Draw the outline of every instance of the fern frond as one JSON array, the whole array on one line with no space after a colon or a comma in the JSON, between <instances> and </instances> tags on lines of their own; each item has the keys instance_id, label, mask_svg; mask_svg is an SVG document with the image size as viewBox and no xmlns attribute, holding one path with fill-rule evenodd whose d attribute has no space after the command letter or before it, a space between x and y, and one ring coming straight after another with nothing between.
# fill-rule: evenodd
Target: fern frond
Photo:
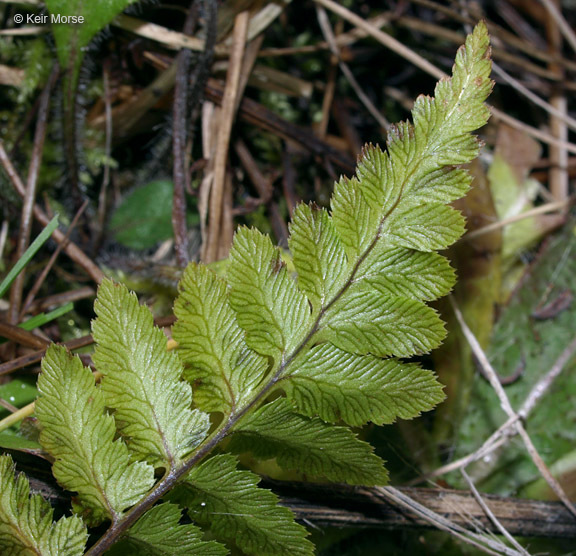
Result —
<instances>
[{"instance_id":1,"label":"fern frond","mask_svg":"<svg viewBox=\"0 0 576 556\"><path fill-rule=\"evenodd\" d=\"M206 542L202 540L202 531L192 524L180 525L182 510L178 506L170 503L163 503L154 507L146 513L129 529L120 542L115 545L112 550L107 552L108 556L163 556L223 556L229 552L223 545L213 541Z\"/></svg>"},{"instance_id":2,"label":"fern frond","mask_svg":"<svg viewBox=\"0 0 576 556\"><path fill-rule=\"evenodd\" d=\"M38 389L41 395L36 403L36 416L41 426L40 442L43 447L54 459L53 474L63 488L78 493L78 503L82 509L85 520L91 524L97 524L107 519L118 520L125 509L133 505L150 489L154 482L153 468L144 462L132 462L129 451L121 439L114 440L116 434L115 419L106 413L104 398L100 389L95 386L95 380L91 371L83 366L79 358L68 354L64 347L52 345L47 351L42 363L42 372L38 380Z\"/></svg>"},{"instance_id":3,"label":"fern frond","mask_svg":"<svg viewBox=\"0 0 576 556\"><path fill-rule=\"evenodd\" d=\"M306 539L307 533L305 529L293 521L293 515L288 509L278 505L278 499L271 491L256 487L260 478L248 471L240 471L236 469L237 459L229 453L212 457L191 471L182 486L175 490L173 497L176 501L188 508L189 517L196 522L207 526L217 539L232 541L246 554L258 556L308 556L313 554L313 545Z\"/></svg>"},{"instance_id":4,"label":"fern frond","mask_svg":"<svg viewBox=\"0 0 576 556\"><path fill-rule=\"evenodd\" d=\"M319 415L325 421L335 423L341 420L352 426L359 426L369 421L380 425L394 422L396 418L411 419L428 410L432 409L444 399L442 388L431 371L425 370L416 364L407 364L394 359L384 359L370 355L360 356L337 349L327 343L313 348L296 365L296 369L283 386L288 396L295 404L298 411L309 416Z\"/></svg>"},{"instance_id":5,"label":"fern frond","mask_svg":"<svg viewBox=\"0 0 576 556\"><path fill-rule=\"evenodd\" d=\"M30 495L30 486L23 473L15 477L13 461L9 456L3 455L0 459L0 554L7 556L69 556L79 556L83 554L87 536L86 526L78 516L60 518L57 522L53 522L53 511L49 503L38 494Z\"/></svg>"},{"instance_id":6,"label":"fern frond","mask_svg":"<svg viewBox=\"0 0 576 556\"><path fill-rule=\"evenodd\" d=\"M161 330L153 325L153 316L148 308L140 305L135 295L121 285L116 285L109 280L104 280L99 287L95 310L98 317L93 323L93 332L97 345L93 358L94 362L104 375L100 386L106 405L115 410L116 422L130 449L135 455L158 467L176 468L186 454L193 450L206 436L209 426L208 415L192 409L192 390L189 384L180 380L182 373L181 363L175 354L166 350L166 338Z\"/></svg>"},{"instance_id":7,"label":"fern frond","mask_svg":"<svg viewBox=\"0 0 576 556\"><path fill-rule=\"evenodd\" d=\"M237 427L229 447L233 451L241 453L249 451L262 460L275 458L281 467L296 470L311 477L324 478L336 482L364 485L375 485L384 484L389 480L382 460L373 453L373 448L365 442L359 440L353 432L346 427L337 427L327 424L318 418L310 419L294 412L285 399L279 399L264 406L241 422Z\"/></svg>"},{"instance_id":8,"label":"fern frond","mask_svg":"<svg viewBox=\"0 0 576 556\"><path fill-rule=\"evenodd\" d=\"M246 344L243 331L237 323L234 312L229 303L226 282L216 276L204 266L192 263L186 269L179 285L180 293L175 304L174 311L178 319L173 328L173 337L179 344L179 353L185 365L184 377L196 385L195 398L196 406L206 411L222 411L229 414L236 408L241 407L253 396L255 387L268 368L267 359L249 349Z\"/></svg>"},{"instance_id":9,"label":"fern frond","mask_svg":"<svg viewBox=\"0 0 576 556\"><path fill-rule=\"evenodd\" d=\"M269 237L254 229L241 228L236 233L230 255L227 277L230 288L230 303L236 314L239 325L246 331L246 342L255 352L272 357L278 364L299 345L312 325L311 315L306 297L297 287L283 263L279 250L273 246Z\"/></svg>"}]
</instances>

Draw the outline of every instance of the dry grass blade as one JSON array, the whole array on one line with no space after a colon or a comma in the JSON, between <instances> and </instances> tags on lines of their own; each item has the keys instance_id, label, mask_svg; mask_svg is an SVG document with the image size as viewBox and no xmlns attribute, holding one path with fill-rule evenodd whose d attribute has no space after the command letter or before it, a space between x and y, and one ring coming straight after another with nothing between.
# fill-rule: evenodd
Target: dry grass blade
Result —
<instances>
[{"instance_id":1,"label":"dry grass blade","mask_svg":"<svg viewBox=\"0 0 576 556\"><path fill-rule=\"evenodd\" d=\"M476 488L473 482L464 469L461 469L461 473L467 482L471 491L478 503L482 508L490 520L502 534L521 555L529 556L529 553L515 540L490 509Z\"/></svg>"},{"instance_id":2,"label":"dry grass blade","mask_svg":"<svg viewBox=\"0 0 576 556\"><path fill-rule=\"evenodd\" d=\"M362 103L382 128L384 130L388 129L390 124L373 103L362 89L352 73L348 65L342 61L340 51L337 44L335 36L331 27L325 10L321 6L316 6L319 23L325 38L333 54L338 60L339 65L342 72L345 76L358 97Z\"/></svg>"},{"instance_id":3,"label":"dry grass blade","mask_svg":"<svg viewBox=\"0 0 576 556\"><path fill-rule=\"evenodd\" d=\"M474 335L465 322L462 314L452 297L449 298L462 331L476 358L483 370L498 398L503 411L507 414L510 419L517 419L518 416L512 407L495 371L492 367L486 355ZM576 517L576 509L558 482L553 476L536 449L531 439L527 433L522 423L519 419L515 421L515 426L524 443L527 450L534 463L550 487L572 514Z\"/></svg>"},{"instance_id":4,"label":"dry grass blade","mask_svg":"<svg viewBox=\"0 0 576 556\"><path fill-rule=\"evenodd\" d=\"M394 487L379 487L371 490L377 493L384 499L393 504L401 507L425 520L435 527L448 533L488 554L515 556L522 554L516 550L511 549L499 541L484 535L470 531L429 509Z\"/></svg>"},{"instance_id":5,"label":"dry grass blade","mask_svg":"<svg viewBox=\"0 0 576 556\"><path fill-rule=\"evenodd\" d=\"M80 265L97 284L103 280L104 274L98 266L74 243L68 242L64 248L64 250L70 258ZM17 193L24 199L25 194L25 187L12 164L1 141L0 142L0 163L3 167ZM51 220L36 203L33 208L35 218L42 224L47 225ZM53 232L53 237L56 242L61 243L66 242L65 234L58 229Z\"/></svg>"},{"instance_id":6,"label":"dry grass blade","mask_svg":"<svg viewBox=\"0 0 576 556\"><path fill-rule=\"evenodd\" d=\"M208 233L202 259L207 263L219 259L224 194L230 136L240 90L239 86L243 59L247 37L250 15L247 10L237 15L235 19L232 50L222 105L222 111L219 126L214 165L214 175L210 192Z\"/></svg>"},{"instance_id":7,"label":"dry grass blade","mask_svg":"<svg viewBox=\"0 0 576 556\"><path fill-rule=\"evenodd\" d=\"M400 42L389 35L379 30L363 19L344 7L330 0L314 0L319 4L347 20L352 24L365 30L374 38L390 49L427 73L438 79L447 76L444 72L429 62L424 58ZM568 152L576 153L576 145L558 139L550 134L546 133L526 124L498 109L494 107L490 107L493 117L498 119L542 141L552 145L556 145L565 148Z\"/></svg>"}]
</instances>

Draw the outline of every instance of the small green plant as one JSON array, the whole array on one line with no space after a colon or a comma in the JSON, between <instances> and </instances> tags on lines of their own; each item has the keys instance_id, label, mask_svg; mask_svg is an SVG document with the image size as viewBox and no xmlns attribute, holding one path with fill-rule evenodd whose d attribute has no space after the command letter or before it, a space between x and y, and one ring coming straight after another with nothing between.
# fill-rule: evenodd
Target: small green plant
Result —
<instances>
[{"instance_id":1,"label":"small green plant","mask_svg":"<svg viewBox=\"0 0 576 556\"><path fill-rule=\"evenodd\" d=\"M99 288L93 332L97 345L92 361L104 377L98 385L92 372L61 346L50 347L43 362L36 408L42 446L52 460L54 477L63 488L73 493L73 515L53 523L51 507L38 495L29 496L29 486L22 474L16 478L8 456L0 457L0 546L3 554L82 555L89 528L110 522L105 534L92 540L87 553L220 555L231 546L249 555L313 554L306 532L270 491L259 488L257 475L238 468L237 454L248 452L263 460L274 458L280 467L301 471L311 478L364 485L384 485L388 477L382 461L349 428L371 421L380 425L418 416L443 400L442 388L431 371L401 359L432 351L446 335L441 319L426 303L450 292L456 276L445 258L435 252L454 243L464 231L464 219L448 203L466 194L471 177L457 166L471 161L478 153L479 141L470 133L487 122L489 112L483 103L491 90L488 34L481 22L458 52L452 78L439 81L434 98L419 96L413 110L414 125L404 122L390 129L386 152L368 145L360 157L356 177L337 182L329 212L312 205L299 205L292 219L290 245L298 279L294 280L268 237L253 229L240 229L236 234L225 279L217 276L206 266L191 263L180 282L173 335L180 347L167 352L165 335L153 325L152 314L125 288L105 280ZM193 523L180 523L183 510Z\"/></svg>"}]
</instances>

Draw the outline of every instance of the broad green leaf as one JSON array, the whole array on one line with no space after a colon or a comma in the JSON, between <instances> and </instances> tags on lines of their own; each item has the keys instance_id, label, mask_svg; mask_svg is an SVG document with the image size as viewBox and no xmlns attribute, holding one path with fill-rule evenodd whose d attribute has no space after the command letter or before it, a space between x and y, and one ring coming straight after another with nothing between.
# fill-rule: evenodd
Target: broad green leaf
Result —
<instances>
[{"instance_id":1,"label":"broad green leaf","mask_svg":"<svg viewBox=\"0 0 576 556\"><path fill-rule=\"evenodd\" d=\"M360 440L347 428L330 425L317 418L312 419L295 413L286 399L281 398L264 406L240 422L230 443L230 450L237 452L251 451L259 459L270 459L275 457L281 467L297 470L311 477L325 478L335 482L344 482L356 485L381 485L386 483L388 479L382 460L375 455L371 446Z\"/></svg>"},{"instance_id":2,"label":"broad green leaf","mask_svg":"<svg viewBox=\"0 0 576 556\"><path fill-rule=\"evenodd\" d=\"M280 382L289 399L295 403L298 411L310 417L319 416L325 421L334 422L341 420L352 426L360 426L370 421L380 425L394 422L396 418L409 419L416 417L423 411L428 411L444 399L442 388L432 373L414 364L406 364L394 359L383 359L371 356L360 356L345 352L328 343L314 348L300 360L296 361L294 370Z\"/></svg>"},{"instance_id":3,"label":"broad green leaf","mask_svg":"<svg viewBox=\"0 0 576 556\"><path fill-rule=\"evenodd\" d=\"M53 522L53 511L49 503L38 494L30 495L30 484L23 474L15 475L14 465L10 456L1 455L0 462L0 553L4 556L82 556L87 538L86 526L78 516L60 518L57 522Z\"/></svg>"},{"instance_id":4,"label":"broad green leaf","mask_svg":"<svg viewBox=\"0 0 576 556\"><path fill-rule=\"evenodd\" d=\"M236 311L238 323L246 332L246 340L249 346L259 353L270 356L278 363L301 343L311 327L311 318L309 305L307 299L298 289L285 267L278 249L273 247L270 238L253 229L241 228L236 233L231 251L227 277L231 286L230 301L232 308Z\"/></svg>"},{"instance_id":5,"label":"broad green leaf","mask_svg":"<svg viewBox=\"0 0 576 556\"><path fill-rule=\"evenodd\" d=\"M446 248L456 241L465 231L465 221L460 212L446 205L429 203L425 204L415 205L404 203L402 207L397 209L384 223L382 227L382 233L390 244L425 251L431 251Z\"/></svg>"},{"instance_id":6,"label":"broad green leaf","mask_svg":"<svg viewBox=\"0 0 576 556\"><path fill-rule=\"evenodd\" d=\"M93 323L93 333L97 348L92 359L104 377L101 382L101 389L107 406L115 410L115 417L120 431L127 440L128 446L135 455L156 466L177 467L184 456L197 446L206 436L209 426L208 415L192 409L192 388L188 383L181 380L182 366L176 354L166 350L167 337L153 323L153 315L147 307L139 305L137 297L124 286L116 284L109 280L104 280L99 287L94 309L98 317Z\"/></svg>"},{"instance_id":7,"label":"broad green leaf","mask_svg":"<svg viewBox=\"0 0 576 556\"><path fill-rule=\"evenodd\" d=\"M52 29L56 43L58 58L62 67L71 69L73 74L76 74L83 58L85 48L95 35L99 32L130 4L136 0L112 0L89 2L81 0L46 0L46 6L51 15ZM61 18L82 17L82 21L71 22ZM73 77L73 82L77 78Z\"/></svg>"},{"instance_id":8,"label":"broad green leaf","mask_svg":"<svg viewBox=\"0 0 576 556\"><path fill-rule=\"evenodd\" d=\"M130 453L121 439L114 440L116 433L114 418L107 414L103 394L95 385L95 380L91 371L83 366L80 359L67 353L65 347L52 345L47 351L42 363L42 371L38 380L39 397L36 403L36 416L41 426L40 442L45 450L54 458L53 474L63 488L78 493L78 500L91 524L96 524L106 519L117 519L125 509L137 502L154 483L153 467L141 462L131 462Z\"/></svg>"},{"instance_id":9,"label":"broad green leaf","mask_svg":"<svg viewBox=\"0 0 576 556\"><path fill-rule=\"evenodd\" d=\"M298 274L298 284L311 302L316 314L329 302L345 284L347 261L345 252L340 240L336 233L331 219L325 210L312 206L301 204L295 210L290 228L289 246L293 254L294 264Z\"/></svg>"},{"instance_id":10,"label":"broad green leaf","mask_svg":"<svg viewBox=\"0 0 576 556\"><path fill-rule=\"evenodd\" d=\"M423 354L438 346L445 336L444 324L435 311L420 301L404 297L384 296L367 284L360 284L350 288L348 292L327 311L322 323L323 327L317 336L318 341L329 341L338 347L348 352L360 354L371 354L383 357L388 356L407 357L418 354Z\"/></svg>"},{"instance_id":11,"label":"broad green leaf","mask_svg":"<svg viewBox=\"0 0 576 556\"><path fill-rule=\"evenodd\" d=\"M421 252L404 248L392 247L383 242L378 242L360 267L357 274L356 282L368 284L384 296L406 297L426 301L431 301L443 296L450 292L456 280L455 272L445 257L433 252Z\"/></svg>"},{"instance_id":12,"label":"broad green leaf","mask_svg":"<svg viewBox=\"0 0 576 556\"><path fill-rule=\"evenodd\" d=\"M260 556L308 556L313 554L313 545L306 539L307 533L303 527L295 523L293 514L288 509L278 505L278 499L271 491L256 487L260 478L248 471L240 471L236 469L237 461L235 457L229 454L215 456L202 463L191 471L182 485L175 490L172 496L181 505L186 506L192 520L208 527L216 538L234 542L246 554Z\"/></svg>"},{"instance_id":13,"label":"broad green leaf","mask_svg":"<svg viewBox=\"0 0 576 556\"><path fill-rule=\"evenodd\" d=\"M452 78L440 80L435 90L436 98L421 96L416 100L413 112L414 125L404 122L390 128L387 142L388 152L384 153L377 147L369 146L364 149L358 166L357 177L351 180L343 179L337 184L332 201L332 213L335 226L353 266L356 258L363 257L381 235L391 244L426 251L444 248L454 242L464 231L463 220L456 211L444 205L464 195L470 185L470 179L463 170L452 167L470 161L478 154L479 142L469 133L485 124L490 113L483 103L493 86L489 76L491 67L486 26L481 22L458 52Z\"/></svg>"},{"instance_id":14,"label":"broad green leaf","mask_svg":"<svg viewBox=\"0 0 576 556\"><path fill-rule=\"evenodd\" d=\"M176 505L169 503L164 503L154 507L143 515L128 531L122 538L120 542L115 544L106 554L110 556L168 556L222 556L228 553L225 547L213 541L207 542L202 540L202 531L193 524L180 525L182 510Z\"/></svg>"},{"instance_id":15,"label":"broad green leaf","mask_svg":"<svg viewBox=\"0 0 576 556\"><path fill-rule=\"evenodd\" d=\"M371 245L375 240L381 217L380 211L372 209L365 198L360 188L359 181L355 178L350 179L343 177L335 184L333 195L331 199L332 217L333 223L343 245L348 258L350 271L358 259Z\"/></svg>"},{"instance_id":16,"label":"broad green leaf","mask_svg":"<svg viewBox=\"0 0 576 556\"><path fill-rule=\"evenodd\" d=\"M179 284L180 292L175 304L174 311L178 319L173 328L173 337L179 344L178 353L185 365L185 378L195 386L195 405L206 411L221 411L229 413L242 406L253 394L254 389L268 368L267 359L255 353L247 347L244 337L244 332L237 323L236 315L229 304L227 286L224 280L218 277L205 266L191 263L187 268Z\"/></svg>"},{"instance_id":17,"label":"broad green leaf","mask_svg":"<svg viewBox=\"0 0 576 556\"><path fill-rule=\"evenodd\" d=\"M134 249L145 249L153 247L159 242L173 237L172 219L173 183L169 180L157 180L139 187L124 198L122 202L112 214L110 221L110 227L114 234L117 241L122 244Z\"/></svg>"}]
</instances>

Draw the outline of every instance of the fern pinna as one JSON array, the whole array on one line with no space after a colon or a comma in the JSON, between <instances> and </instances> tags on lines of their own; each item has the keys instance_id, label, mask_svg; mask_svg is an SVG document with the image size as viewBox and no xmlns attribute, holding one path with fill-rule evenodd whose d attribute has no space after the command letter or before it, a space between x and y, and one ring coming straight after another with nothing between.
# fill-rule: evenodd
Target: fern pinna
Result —
<instances>
[{"instance_id":1,"label":"fern pinna","mask_svg":"<svg viewBox=\"0 0 576 556\"><path fill-rule=\"evenodd\" d=\"M452 77L438 82L434 98L419 96L413 110L413 124L405 122L390 129L386 152L368 145L360 156L356 177L342 179L336 184L329 211L304 203L295 210L290 228L290 247L297 276L294 280L268 236L244 227L236 233L225 279L200 264L190 264L180 282L173 333L179 349L167 352L165 335L153 325L152 314L123 287L104 280L99 289L93 331L97 346L93 359L102 381L60 346L50 347L43 362L35 414L41 427L40 442L53 462L53 474L61 486L72 493L73 515L53 522L50 506L38 495L30 496L26 478L16 475L7 456L0 458L0 546L3 554L79 555L85 551L89 527L111 523L101 538L92 539L87 553L221 555L231 547L249 555L306 555L314 552L306 531L269 491L259 488L257 475L238 468L237 454L248 452L263 460L274 458L280 467L302 471L310 478L363 485L384 485L388 477L382 461L348 428L370 422L381 424L412 418L442 402L443 392L433 373L403 359L431 351L443 340L446 331L437 313L425 303L449 293L456 276L445 258L435 252L454 243L464 231L463 216L447 204L466 194L471 178L460 166L476 157L480 142L470 133L485 123L490 113L483 103L491 90L488 34L481 22L458 51ZM182 513L187 512L190 523L182 523Z\"/></svg>"}]
</instances>

